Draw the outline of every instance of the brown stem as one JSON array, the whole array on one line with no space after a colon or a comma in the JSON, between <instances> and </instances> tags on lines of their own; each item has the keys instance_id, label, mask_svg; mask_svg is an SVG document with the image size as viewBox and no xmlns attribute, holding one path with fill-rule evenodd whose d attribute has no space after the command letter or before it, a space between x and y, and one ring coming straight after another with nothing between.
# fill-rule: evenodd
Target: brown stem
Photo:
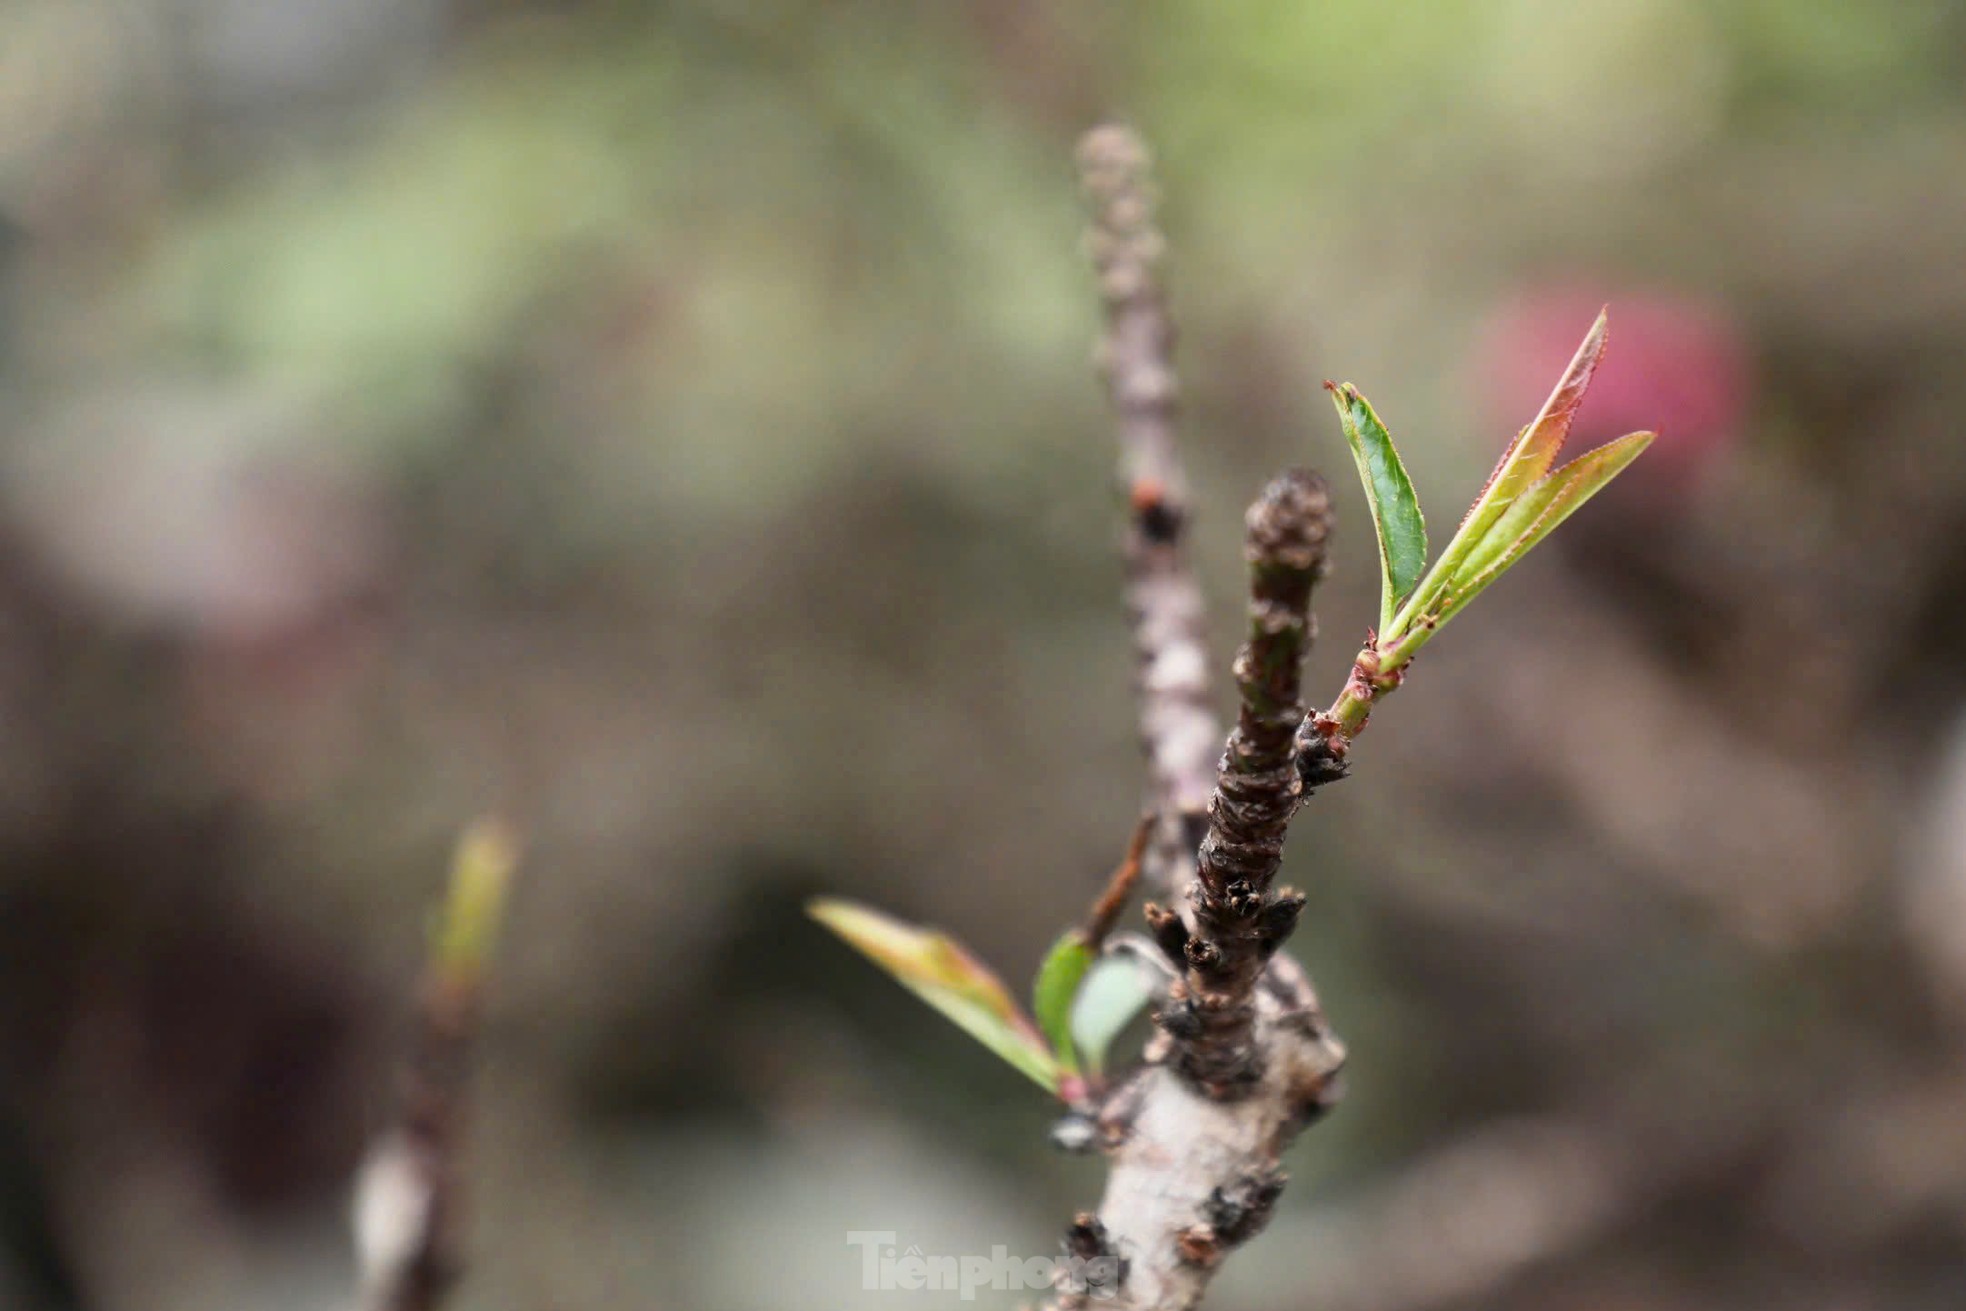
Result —
<instances>
[{"instance_id":1,"label":"brown stem","mask_svg":"<svg viewBox=\"0 0 1966 1311\"><path fill-rule=\"evenodd\" d=\"M1215 1096L1232 1096L1261 1076L1261 1058L1252 1041L1254 987L1267 962L1293 930L1305 901L1299 893L1272 890L1288 825L1303 791L1296 764L1295 736L1306 715L1300 697L1302 661L1314 634L1309 598L1323 570L1331 517L1328 492L1317 475L1295 470L1274 479L1248 513L1247 557L1250 564L1250 632L1234 663L1241 708L1222 760L1193 892L1193 932L1183 947L1189 976L1161 1020L1175 1040L1177 1065Z\"/></svg>"},{"instance_id":2,"label":"brown stem","mask_svg":"<svg viewBox=\"0 0 1966 1311\"><path fill-rule=\"evenodd\" d=\"M1146 151L1130 132L1108 126L1090 135L1079 153L1096 214L1093 247L1109 318L1104 358L1132 492L1128 539L1128 591L1141 658L1142 729L1150 761L1150 808L1164 818L1152 873L1161 891L1186 900L1191 874L1200 870L1188 916L1150 904L1146 912L1159 948L1185 967L1141 1068L1102 1098L1093 1137L1110 1154L1110 1173L1099 1211L1081 1215L1066 1238L1068 1255L1097 1257L1106 1281L1064 1281L1050 1305L1058 1310L1187 1311L1200 1301L1224 1257L1262 1229L1284 1182L1280 1154L1335 1098L1344 1049L1327 1028L1304 970L1275 948L1287 934L1302 900L1270 891L1284 826L1302 794L1292 740L1304 715L1298 701L1298 666L1311 634L1308 595L1321 566L1329 515L1321 484L1302 474L1278 479L1251 514L1252 626L1237 672L1244 705L1228 753L1209 707L1199 591L1179 549L1186 508L1172 432L1173 381L1165 360L1172 332L1150 275L1159 244L1148 222Z\"/></svg>"},{"instance_id":3,"label":"brown stem","mask_svg":"<svg viewBox=\"0 0 1966 1311\"><path fill-rule=\"evenodd\" d=\"M1099 949L1114 927L1142 871L1144 856L1157 827L1157 817L1150 812L1142 816L1136 827L1125 854L1089 912L1083 931L1087 943L1095 952Z\"/></svg>"}]
</instances>

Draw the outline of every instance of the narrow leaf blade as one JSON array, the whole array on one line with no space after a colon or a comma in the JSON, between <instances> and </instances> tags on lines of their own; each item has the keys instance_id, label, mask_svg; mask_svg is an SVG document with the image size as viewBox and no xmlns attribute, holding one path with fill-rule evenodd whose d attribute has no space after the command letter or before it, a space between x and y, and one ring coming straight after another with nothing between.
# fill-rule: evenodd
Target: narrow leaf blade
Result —
<instances>
[{"instance_id":1,"label":"narrow leaf blade","mask_svg":"<svg viewBox=\"0 0 1966 1311\"><path fill-rule=\"evenodd\" d=\"M1471 511L1470 520L1481 510L1497 516L1517 495L1547 474L1555 463L1603 356L1608 337L1608 311L1600 311L1542 408L1505 451Z\"/></svg>"},{"instance_id":2,"label":"narrow leaf blade","mask_svg":"<svg viewBox=\"0 0 1966 1311\"><path fill-rule=\"evenodd\" d=\"M482 975L503 923L510 886L519 860L517 836L504 823L488 816L472 823L461 835L453 859L451 880L445 906L435 931L434 956L437 969L448 979L466 983Z\"/></svg>"},{"instance_id":3,"label":"narrow leaf blade","mask_svg":"<svg viewBox=\"0 0 1966 1311\"><path fill-rule=\"evenodd\" d=\"M1034 1016L1065 1071L1077 1074L1078 1066L1074 1050L1071 1019L1074 1001L1096 955L1081 932L1070 929L1058 939L1040 966L1034 985Z\"/></svg>"},{"instance_id":4,"label":"narrow leaf blade","mask_svg":"<svg viewBox=\"0 0 1966 1311\"><path fill-rule=\"evenodd\" d=\"M839 899L821 898L808 902L808 913L995 1054L1047 1090L1056 1093L1062 1072L1060 1064L1030 1020L1020 1011L997 976L946 935L905 923L867 907Z\"/></svg>"},{"instance_id":5,"label":"narrow leaf blade","mask_svg":"<svg viewBox=\"0 0 1966 1311\"><path fill-rule=\"evenodd\" d=\"M1378 540L1382 567L1381 629L1388 627L1399 604L1412 590L1425 571L1427 550L1425 525L1414 489L1389 433L1368 402L1350 383L1329 385L1367 497Z\"/></svg>"},{"instance_id":6,"label":"narrow leaf blade","mask_svg":"<svg viewBox=\"0 0 1966 1311\"><path fill-rule=\"evenodd\" d=\"M1639 432L1614 440L1575 459L1526 489L1491 527L1490 533L1469 552L1460 568L1450 580L1436 612L1439 622L1444 622L1500 576L1629 465L1653 441L1655 433Z\"/></svg>"},{"instance_id":7,"label":"narrow leaf blade","mask_svg":"<svg viewBox=\"0 0 1966 1311\"><path fill-rule=\"evenodd\" d=\"M1518 432L1504 452L1429 577L1429 591L1444 590L1450 579L1464 572L1465 557L1480 543L1490 539L1493 526L1529 488L1544 478L1556 461L1603 356L1608 338L1608 311L1601 311L1535 418ZM1432 598L1424 596L1419 601L1427 609Z\"/></svg>"},{"instance_id":8,"label":"narrow leaf blade","mask_svg":"<svg viewBox=\"0 0 1966 1311\"><path fill-rule=\"evenodd\" d=\"M1102 1074L1111 1044L1154 996L1152 981L1142 964L1125 956L1109 955L1099 960L1084 979L1071 1015L1071 1029L1086 1063L1095 1074Z\"/></svg>"}]
</instances>

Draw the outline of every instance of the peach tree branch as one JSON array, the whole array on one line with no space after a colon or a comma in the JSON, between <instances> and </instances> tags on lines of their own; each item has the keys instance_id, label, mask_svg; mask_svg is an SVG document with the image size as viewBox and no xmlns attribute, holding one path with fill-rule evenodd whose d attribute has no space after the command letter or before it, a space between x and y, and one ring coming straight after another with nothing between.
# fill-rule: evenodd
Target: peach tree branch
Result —
<instances>
[{"instance_id":1,"label":"peach tree branch","mask_svg":"<svg viewBox=\"0 0 1966 1311\"><path fill-rule=\"evenodd\" d=\"M1085 923L1060 935L1038 971L1028 1013L992 971L946 934L901 923L868 908L821 898L812 915L1068 1106L1055 1142L1106 1153L1111 1167L1098 1211L1079 1213L1067 1231L1053 1308L1076 1311L1095 1302L1132 1311L1186 1311L1199 1303L1221 1261L1263 1229L1285 1181L1280 1158L1299 1133L1335 1103L1344 1056L1303 969L1280 949L1295 929L1304 898L1274 885L1290 821L1312 790L1346 775L1351 747L1374 705L1398 686L1413 658L1441 627L1634 459L1652 438L1639 432L1553 467L1606 341L1600 317L1538 416L1515 436L1454 536L1432 566L1419 502L1387 429L1355 386L1328 384L1371 511L1382 576L1380 615L1332 707L1307 715L1301 696L1301 666L1315 629L1309 605L1332 524L1328 492L1316 475L1290 472L1272 481L1247 516L1251 622L1234 667L1240 710L1225 747L1209 707L1200 591L1184 553L1188 501L1174 440L1175 384L1169 359L1173 333L1154 274L1159 255L1146 148L1128 129L1106 126L1087 135L1078 156L1092 217L1090 248L1107 314L1100 358L1112 402L1128 491L1127 592L1140 662L1140 722L1148 763L1149 822ZM1098 956L1137 952L1133 936L1109 932L1141 869L1180 908L1144 907L1153 941L1171 964L1129 992L1091 987ZM1103 1053L1122 1022L1150 997L1159 1001L1141 1065L1118 1083L1104 1078Z\"/></svg>"}]
</instances>

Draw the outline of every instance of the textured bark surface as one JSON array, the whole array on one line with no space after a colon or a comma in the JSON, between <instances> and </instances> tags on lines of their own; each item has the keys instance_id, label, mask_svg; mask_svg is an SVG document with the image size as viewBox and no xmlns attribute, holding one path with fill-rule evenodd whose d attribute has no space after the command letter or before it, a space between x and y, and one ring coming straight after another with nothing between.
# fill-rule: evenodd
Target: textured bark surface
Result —
<instances>
[{"instance_id":1,"label":"textured bark surface","mask_svg":"<svg viewBox=\"0 0 1966 1311\"><path fill-rule=\"evenodd\" d=\"M1195 849L1203 831L1222 731L1213 712L1203 596L1188 559L1189 498L1175 435L1179 390L1171 362L1175 334L1154 271L1162 249L1154 224L1147 155L1137 136L1124 129L1109 126L1087 134L1078 156L1093 220L1088 242L1107 319L1098 359L1114 412L1128 507L1125 544L1126 598L1138 656L1141 736L1148 763L1147 807L1158 819L1146 866L1148 884L1167 897L1178 897L1193 873Z\"/></svg>"},{"instance_id":2,"label":"textured bark surface","mask_svg":"<svg viewBox=\"0 0 1966 1311\"><path fill-rule=\"evenodd\" d=\"M1193 931L1182 950L1188 976L1161 1021L1176 1040L1175 1059L1184 1073L1215 1096L1234 1096L1261 1077L1263 1057L1254 1035L1256 981L1271 957L1293 931L1305 899L1295 891L1272 889L1288 825L1302 793L1294 741L1305 714L1300 695L1302 661L1315 631L1309 609L1312 587L1323 572L1331 517L1326 486L1313 474L1293 472L1275 479L1249 511L1247 555L1250 563L1250 632L1234 663L1241 709L1223 755L1191 898Z\"/></svg>"},{"instance_id":3,"label":"textured bark surface","mask_svg":"<svg viewBox=\"0 0 1966 1311\"><path fill-rule=\"evenodd\" d=\"M1333 1103L1345 1050L1327 1028L1308 983L1293 962L1278 956L1255 993L1253 1039L1265 1057L1260 1077L1233 1101L1210 1096L1171 1061L1151 1062L1111 1099L1101 1125L1111 1146L1111 1172L1098 1216L1126 1269L1118 1296L1099 1305L1166 1311L1198 1305L1217 1267L1229 1253L1261 1231L1285 1182L1280 1156L1300 1131ZM1084 1294L1061 1297L1064 1308L1089 1305Z\"/></svg>"},{"instance_id":4,"label":"textured bark surface","mask_svg":"<svg viewBox=\"0 0 1966 1311\"><path fill-rule=\"evenodd\" d=\"M1112 1161L1099 1212L1078 1217L1065 1239L1068 1254L1118 1257L1118 1286L1060 1288L1053 1307L1115 1306L1143 1311L1194 1307L1226 1254L1261 1231L1285 1182L1279 1158L1299 1132L1334 1102L1344 1050L1325 1024L1308 977L1277 949L1295 926L1303 898L1272 889L1287 825L1308 786L1342 776L1342 762L1301 763L1300 665L1313 633L1308 601L1323 564L1330 517L1325 488L1312 474L1290 473L1272 482L1249 513L1250 629L1235 668L1242 707L1225 753L1221 728L1208 708L1209 671L1203 638L1201 593L1181 551L1187 509L1173 433L1175 385L1167 353L1173 337L1153 274L1160 240L1153 228L1146 151L1129 130L1106 126L1087 136L1079 157L1093 214L1092 251L1108 316L1101 359L1112 397L1129 493L1128 594L1142 666L1140 711L1151 807L1160 817L1152 880L1181 908L1147 907L1154 940L1183 972L1160 1011L1144 1065L1099 1107L1097 1139Z\"/></svg>"}]
</instances>

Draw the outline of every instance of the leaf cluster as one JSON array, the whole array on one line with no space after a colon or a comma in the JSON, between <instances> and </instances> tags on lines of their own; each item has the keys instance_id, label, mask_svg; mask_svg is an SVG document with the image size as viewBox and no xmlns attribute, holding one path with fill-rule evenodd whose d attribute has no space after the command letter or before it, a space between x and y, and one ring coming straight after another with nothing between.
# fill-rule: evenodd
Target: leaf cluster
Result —
<instances>
[{"instance_id":1,"label":"leaf cluster","mask_svg":"<svg viewBox=\"0 0 1966 1311\"><path fill-rule=\"evenodd\" d=\"M1435 633L1632 462L1655 437L1650 431L1628 434L1556 467L1556 462L1606 346L1607 318L1601 312L1538 414L1510 442L1452 538L1429 568L1426 525L1416 492L1388 430L1366 398L1351 383L1327 384L1368 499L1377 539L1382 579L1379 624L1367 648L1374 678L1393 678ZM944 933L906 924L869 908L836 899L818 899L808 907L813 916L988 1048L1042 1087L1072 1102L1084 1090L1087 1074L1100 1078L1109 1044L1148 1000L1148 982L1131 961L1101 958L1082 930L1069 930L1058 939L1036 973L1030 1013L1020 1007L997 975ZM1361 704L1344 728L1348 735L1364 722Z\"/></svg>"}]
</instances>

